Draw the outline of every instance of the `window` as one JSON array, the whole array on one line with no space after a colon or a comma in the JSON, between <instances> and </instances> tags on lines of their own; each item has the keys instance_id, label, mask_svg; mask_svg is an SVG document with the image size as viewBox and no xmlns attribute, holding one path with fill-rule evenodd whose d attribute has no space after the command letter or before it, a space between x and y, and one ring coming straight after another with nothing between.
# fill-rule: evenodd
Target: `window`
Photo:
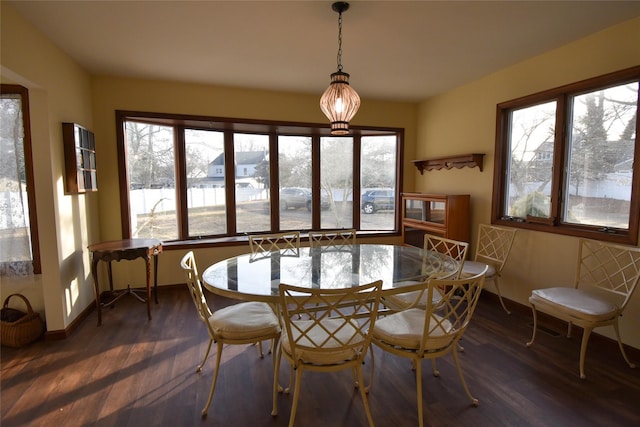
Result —
<instances>
[{"instance_id":1,"label":"window","mask_svg":"<svg viewBox=\"0 0 640 427\"><path fill-rule=\"evenodd\" d=\"M26 88L20 86L2 84L1 88L0 107L0 150L3 154L0 158L0 276L17 276L41 273L36 216L36 212L30 132L28 93Z\"/></svg>"},{"instance_id":2,"label":"window","mask_svg":"<svg viewBox=\"0 0 640 427\"><path fill-rule=\"evenodd\" d=\"M499 104L497 116L496 156L492 221L498 224L637 245L640 210L640 162L634 160L640 148L637 138L638 126L637 118L640 75L640 66L537 94Z\"/></svg>"},{"instance_id":3,"label":"window","mask_svg":"<svg viewBox=\"0 0 640 427\"><path fill-rule=\"evenodd\" d=\"M291 123L247 121L149 113L118 111L117 117L123 238L155 238L165 241L179 241L195 239L227 239L257 233L345 228L355 228L369 232L399 233L394 194L400 194L396 184L401 182L399 156L402 145L403 130L392 128L353 128L353 135L341 137L330 136L327 127ZM387 188L393 200L374 213L362 211L361 195L372 189Z\"/></svg>"}]
</instances>

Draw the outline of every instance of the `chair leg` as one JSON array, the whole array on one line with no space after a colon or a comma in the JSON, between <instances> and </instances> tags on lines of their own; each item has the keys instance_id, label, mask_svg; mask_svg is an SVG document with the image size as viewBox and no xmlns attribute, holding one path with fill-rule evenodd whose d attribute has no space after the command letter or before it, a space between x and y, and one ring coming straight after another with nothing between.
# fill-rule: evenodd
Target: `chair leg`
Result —
<instances>
[{"instance_id":1,"label":"chair leg","mask_svg":"<svg viewBox=\"0 0 640 427\"><path fill-rule=\"evenodd\" d=\"M455 349L452 351L454 360L464 389L468 396L471 400L473 404L473 405L477 407L479 403L478 399L474 398L470 392L463 375L459 361L458 354L456 350Z\"/></svg>"},{"instance_id":2,"label":"chair leg","mask_svg":"<svg viewBox=\"0 0 640 427\"><path fill-rule=\"evenodd\" d=\"M618 341L619 347L625 361L626 361L630 368L634 368L637 366L629 360L625 352L621 339L619 331L619 329L617 321L613 324L615 330Z\"/></svg>"},{"instance_id":3,"label":"chair leg","mask_svg":"<svg viewBox=\"0 0 640 427\"><path fill-rule=\"evenodd\" d=\"M215 389L219 370L221 357L223 349L223 345L221 341L217 341L217 346L216 363L214 375L212 383L211 388L207 402L201 413L202 417L206 417L210 404L211 404Z\"/></svg>"},{"instance_id":4,"label":"chair leg","mask_svg":"<svg viewBox=\"0 0 640 427\"><path fill-rule=\"evenodd\" d=\"M568 323L567 330L567 334L566 336L567 338L571 338L572 327L572 323L570 320Z\"/></svg>"},{"instance_id":5,"label":"chair leg","mask_svg":"<svg viewBox=\"0 0 640 427\"><path fill-rule=\"evenodd\" d=\"M261 341L254 343L258 348L260 358L263 358L264 356L262 346L262 341Z\"/></svg>"},{"instance_id":6,"label":"chair leg","mask_svg":"<svg viewBox=\"0 0 640 427\"><path fill-rule=\"evenodd\" d=\"M369 393L373 381L374 369L374 360L373 349L371 345L368 353L372 356L371 357L370 378L369 385L364 384L358 377L358 370L355 368L352 369L352 374L354 381L354 385L356 389L361 387L361 383L364 388L366 393ZM365 364L364 359L362 364Z\"/></svg>"},{"instance_id":7,"label":"chair leg","mask_svg":"<svg viewBox=\"0 0 640 427\"><path fill-rule=\"evenodd\" d=\"M439 377L439 370L437 369L437 365L436 360L434 357L432 360L431 358L432 368L432 372L434 377Z\"/></svg>"},{"instance_id":8,"label":"chair leg","mask_svg":"<svg viewBox=\"0 0 640 427\"><path fill-rule=\"evenodd\" d=\"M294 385L293 383L294 381L294 376L295 374L293 365L290 364L289 368L290 370L290 376L289 374L290 379L289 384L288 386L284 388L283 392L286 394L290 394L291 390Z\"/></svg>"},{"instance_id":9,"label":"chair leg","mask_svg":"<svg viewBox=\"0 0 640 427\"><path fill-rule=\"evenodd\" d=\"M467 387L467 383L464 379L464 375L462 373L462 369L460 366L460 361L458 358L458 352L454 350L452 353L453 353L453 359L455 363L456 361L456 366L458 369L458 375L460 375L460 380L462 383L463 388L464 386L464 390L467 394L467 395L473 404L473 406L478 406L478 401L479 400L474 397L473 396L469 390L469 387Z\"/></svg>"},{"instance_id":10,"label":"chair leg","mask_svg":"<svg viewBox=\"0 0 640 427\"><path fill-rule=\"evenodd\" d=\"M363 385L360 389L360 393L362 397L365 408L367 419L370 427L373 427L374 425L367 396L366 386L364 387L364 380L362 371L361 366L357 366L356 371L357 371L358 379L359 383Z\"/></svg>"},{"instance_id":11,"label":"chair leg","mask_svg":"<svg viewBox=\"0 0 640 427\"><path fill-rule=\"evenodd\" d=\"M505 312L510 315L511 313L506 307L505 305L500 291L499 282L498 276L496 275L493 279L495 286L499 299L500 302Z\"/></svg>"},{"instance_id":12,"label":"chair leg","mask_svg":"<svg viewBox=\"0 0 640 427\"><path fill-rule=\"evenodd\" d=\"M292 407L290 417L289 423L289 427L294 427L295 416L296 414L297 408L300 389L301 380L302 376L302 369L298 368L296 370L296 375L294 391Z\"/></svg>"},{"instance_id":13,"label":"chair leg","mask_svg":"<svg viewBox=\"0 0 640 427\"><path fill-rule=\"evenodd\" d=\"M415 365L417 394L418 418L419 423L419 427L424 427L423 414L423 409L422 402L423 398L422 393L422 361L418 360L412 359L412 361Z\"/></svg>"},{"instance_id":14,"label":"chair leg","mask_svg":"<svg viewBox=\"0 0 640 427\"><path fill-rule=\"evenodd\" d=\"M584 364L588 342L592 329L588 327L584 327L582 340L580 354L579 368L580 370L580 379L586 379L586 376L584 372Z\"/></svg>"},{"instance_id":15,"label":"chair leg","mask_svg":"<svg viewBox=\"0 0 640 427\"><path fill-rule=\"evenodd\" d=\"M207 349L205 353L204 357L201 363L197 368L197 372L201 372L202 368L204 365L208 357L213 341L214 340L210 338Z\"/></svg>"},{"instance_id":16,"label":"chair leg","mask_svg":"<svg viewBox=\"0 0 640 427\"><path fill-rule=\"evenodd\" d=\"M536 336L537 324L537 313L534 305L531 305L532 310L533 314L533 327L532 336L530 341L526 343L526 346L529 347L533 344Z\"/></svg>"},{"instance_id":17,"label":"chair leg","mask_svg":"<svg viewBox=\"0 0 640 427\"><path fill-rule=\"evenodd\" d=\"M369 351L371 358L370 376L369 385L365 387L365 392L368 393L370 392L373 383L374 375L374 351L373 346L370 346L370 351Z\"/></svg>"},{"instance_id":18,"label":"chair leg","mask_svg":"<svg viewBox=\"0 0 640 427\"><path fill-rule=\"evenodd\" d=\"M272 416L276 417L278 410L278 406L277 400L278 394L282 392L282 388L279 383L279 372L281 360L281 347L277 346L276 350L273 353L274 361L274 378L273 401Z\"/></svg>"}]
</instances>

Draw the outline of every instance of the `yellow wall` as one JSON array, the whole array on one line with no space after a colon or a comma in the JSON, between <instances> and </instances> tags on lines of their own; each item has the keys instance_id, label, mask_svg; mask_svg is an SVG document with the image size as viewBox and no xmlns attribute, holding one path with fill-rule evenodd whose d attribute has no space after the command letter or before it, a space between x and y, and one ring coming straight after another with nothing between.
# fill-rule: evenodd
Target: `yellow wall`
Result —
<instances>
[{"instance_id":1,"label":"yellow wall","mask_svg":"<svg viewBox=\"0 0 640 427\"><path fill-rule=\"evenodd\" d=\"M13 292L24 293L30 300L35 310L46 316L47 330L63 330L95 299L89 270L89 258L86 248L88 242L98 238L98 220L97 197L93 195L65 195L63 180L64 163L61 122L75 122L92 129L93 117L91 109L91 83L89 74L58 49L26 22L6 3L2 1L1 22L2 82L11 82L26 86L29 90L37 214L42 262L42 275L20 279L2 278L0 289L3 295Z\"/></svg>"},{"instance_id":2,"label":"yellow wall","mask_svg":"<svg viewBox=\"0 0 640 427\"><path fill-rule=\"evenodd\" d=\"M472 198L472 244L477 234L477 224L490 222L494 158L496 107L498 103L640 64L640 19L634 19L555 50L530 59L444 94L422 102L419 107L417 158L428 158L469 153L485 153L484 170L466 168L425 172L424 176L416 175L415 188L421 192L469 193ZM574 277L577 254L577 238L519 229L501 284L502 295L525 305L533 288L558 285L571 285ZM640 349L640 330L637 326L640 315L640 291L628 306L626 315L621 318L621 332L625 342ZM612 336L608 327L597 331ZM487 290L496 292L490 283Z\"/></svg>"}]
</instances>

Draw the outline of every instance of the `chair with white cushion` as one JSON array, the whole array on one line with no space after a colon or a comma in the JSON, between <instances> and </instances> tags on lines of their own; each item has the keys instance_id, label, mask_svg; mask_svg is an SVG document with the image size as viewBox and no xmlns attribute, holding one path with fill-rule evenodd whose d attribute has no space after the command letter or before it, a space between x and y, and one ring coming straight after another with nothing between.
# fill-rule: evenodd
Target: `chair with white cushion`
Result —
<instances>
[{"instance_id":1,"label":"chair with white cushion","mask_svg":"<svg viewBox=\"0 0 640 427\"><path fill-rule=\"evenodd\" d=\"M526 344L529 348L535 340L537 324L537 310L568 322L567 337L570 337L572 325L577 325L583 328L579 366L580 378L585 379L584 361L589 337L594 328L610 325L614 327L620 350L624 359L631 368L636 367L630 361L625 353L618 326L618 319L622 314L637 286L640 278L640 248L620 245L585 239L579 239L577 271L573 287L554 287L533 290L529 300L533 313L533 332L531 340Z\"/></svg>"},{"instance_id":2,"label":"chair with white cushion","mask_svg":"<svg viewBox=\"0 0 640 427\"><path fill-rule=\"evenodd\" d=\"M317 247L328 248L332 250L347 250L356 243L356 229L338 229L334 230L311 231L308 233L309 239L309 244L311 248Z\"/></svg>"},{"instance_id":3,"label":"chair with white cushion","mask_svg":"<svg viewBox=\"0 0 640 427\"><path fill-rule=\"evenodd\" d=\"M240 303L216 310L212 314L204 295L193 252L189 251L181 260L181 266L185 273L188 287L199 316L207 328L209 336L209 343L203 359L196 369L199 373L208 357L213 341L217 344L216 364L210 392L207 402L202 412L202 417L206 416L214 394L224 344L250 344L268 340L275 340L276 345L280 337L281 331L278 317L269 304L260 302L248 302ZM275 366L275 352L273 353L273 361Z\"/></svg>"},{"instance_id":4,"label":"chair with white cushion","mask_svg":"<svg viewBox=\"0 0 640 427\"><path fill-rule=\"evenodd\" d=\"M461 274L469 243L427 234L424 235L424 250L425 254L422 267L422 274L426 280L428 278L453 278L457 279ZM393 310L399 310L413 307L422 308L426 307L426 298L424 288L416 291L385 295L383 301L384 305ZM442 254L445 261L437 257L429 256L429 251ZM452 260L456 263L454 271L446 262ZM421 281L407 281L402 284L407 285L423 282ZM434 297L438 297L436 293Z\"/></svg>"},{"instance_id":5,"label":"chair with white cushion","mask_svg":"<svg viewBox=\"0 0 640 427\"><path fill-rule=\"evenodd\" d=\"M364 384L361 366L370 347L372 330L375 324L378 310L382 280L364 285L330 289L299 287L280 283L279 290L281 317L283 321L283 334L276 361L276 368L274 372L273 415L277 415L278 373L281 354L287 360L295 371L295 384L289 426L293 427L299 398L303 370L330 372L353 368L356 377L355 386L360 389L369 425L374 426Z\"/></svg>"},{"instance_id":6,"label":"chair with white cushion","mask_svg":"<svg viewBox=\"0 0 640 427\"><path fill-rule=\"evenodd\" d=\"M468 327L478 301L484 282L486 268L479 275L458 279L432 279L426 282L407 286L411 292L424 292L426 305L424 309L412 308L400 311L378 319L374 326L372 342L386 352L410 359L415 369L419 425L423 427L422 388L422 359L431 359L434 376L440 376L435 363L436 359L451 353L458 371L464 389L475 407L479 401L472 396L465 381L458 358L459 342Z\"/></svg>"},{"instance_id":7,"label":"chair with white cushion","mask_svg":"<svg viewBox=\"0 0 640 427\"><path fill-rule=\"evenodd\" d=\"M494 284L501 304L504 310L509 314L511 314L505 305L500 291L499 282L499 278L508 258L517 230L514 228L499 227L486 224L480 224L479 229L479 233L473 261L465 261L463 267L461 275L466 276L471 276L476 274L483 270L485 266L488 266L486 280L491 280Z\"/></svg>"}]
</instances>

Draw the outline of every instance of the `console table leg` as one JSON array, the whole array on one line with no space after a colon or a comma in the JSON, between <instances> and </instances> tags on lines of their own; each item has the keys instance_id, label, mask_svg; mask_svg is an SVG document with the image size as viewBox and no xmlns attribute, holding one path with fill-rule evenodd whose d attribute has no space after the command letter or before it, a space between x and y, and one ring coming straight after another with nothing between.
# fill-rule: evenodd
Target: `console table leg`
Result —
<instances>
[{"instance_id":1,"label":"console table leg","mask_svg":"<svg viewBox=\"0 0 640 427\"><path fill-rule=\"evenodd\" d=\"M154 293L155 303L158 304L158 295L157 280L158 274L157 276L158 262L158 254L153 255L154 261Z\"/></svg>"},{"instance_id":2,"label":"console table leg","mask_svg":"<svg viewBox=\"0 0 640 427\"><path fill-rule=\"evenodd\" d=\"M150 257L146 257L146 303L147 307L148 319L150 320L152 319L151 314L151 262Z\"/></svg>"},{"instance_id":3,"label":"console table leg","mask_svg":"<svg viewBox=\"0 0 640 427\"><path fill-rule=\"evenodd\" d=\"M98 259L92 257L92 262L91 266L92 274L94 282L96 302L96 306L98 319L98 326L102 325L101 324L101 310L100 293L97 270Z\"/></svg>"}]
</instances>

